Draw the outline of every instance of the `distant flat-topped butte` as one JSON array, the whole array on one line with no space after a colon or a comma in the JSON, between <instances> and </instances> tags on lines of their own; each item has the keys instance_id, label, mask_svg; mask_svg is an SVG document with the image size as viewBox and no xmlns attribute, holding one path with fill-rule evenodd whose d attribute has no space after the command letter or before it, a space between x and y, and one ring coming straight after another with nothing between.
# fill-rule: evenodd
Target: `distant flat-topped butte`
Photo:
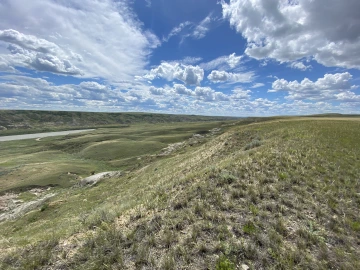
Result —
<instances>
[{"instance_id":1,"label":"distant flat-topped butte","mask_svg":"<svg viewBox=\"0 0 360 270\"><path fill-rule=\"evenodd\" d=\"M9 141L19 140L32 139L42 138L54 136L60 136L89 131L93 131L95 129L84 129L82 130L72 130L68 131L50 132L42 133L28 134L16 135L4 136L0 136L0 142Z\"/></svg>"}]
</instances>

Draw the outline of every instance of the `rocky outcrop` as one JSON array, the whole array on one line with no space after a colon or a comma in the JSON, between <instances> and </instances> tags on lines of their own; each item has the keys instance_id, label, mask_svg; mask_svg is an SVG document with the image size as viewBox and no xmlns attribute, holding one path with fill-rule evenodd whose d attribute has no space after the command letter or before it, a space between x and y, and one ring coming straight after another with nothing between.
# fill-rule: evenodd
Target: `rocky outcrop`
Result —
<instances>
[{"instance_id":1,"label":"rocky outcrop","mask_svg":"<svg viewBox=\"0 0 360 270\"><path fill-rule=\"evenodd\" d=\"M86 185L92 186L96 184L100 181L109 178L114 177L121 176L121 172L119 171L111 171L107 172L104 172L92 175L81 180L79 183L80 186L88 186Z\"/></svg>"}]
</instances>

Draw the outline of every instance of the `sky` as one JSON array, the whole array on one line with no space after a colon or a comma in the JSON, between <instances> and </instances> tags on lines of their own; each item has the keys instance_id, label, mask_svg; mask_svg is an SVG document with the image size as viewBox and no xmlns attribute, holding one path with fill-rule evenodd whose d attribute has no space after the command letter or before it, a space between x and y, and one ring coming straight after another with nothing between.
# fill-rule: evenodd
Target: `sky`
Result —
<instances>
[{"instance_id":1,"label":"sky","mask_svg":"<svg viewBox=\"0 0 360 270\"><path fill-rule=\"evenodd\" d=\"M354 0L136 0L0 0L0 109L64 110L68 111L143 112L230 116L298 115L324 113L360 113L360 0Z\"/></svg>"}]
</instances>

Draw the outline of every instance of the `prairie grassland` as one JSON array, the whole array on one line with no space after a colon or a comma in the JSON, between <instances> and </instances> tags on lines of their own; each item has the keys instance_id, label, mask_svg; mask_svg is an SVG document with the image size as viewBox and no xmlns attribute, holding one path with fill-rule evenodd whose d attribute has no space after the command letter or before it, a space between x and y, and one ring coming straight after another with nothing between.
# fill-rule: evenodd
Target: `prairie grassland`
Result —
<instances>
[{"instance_id":1,"label":"prairie grassland","mask_svg":"<svg viewBox=\"0 0 360 270\"><path fill-rule=\"evenodd\" d=\"M182 124L178 123L156 124L138 124L126 127L116 128L100 128L95 131L64 136L43 138L39 141L33 140L10 141L0 143L0 193L12 190L25 190L29 187L50 185L62 187L69 187L74 185L80 177L87 177L93 172L100 172L110 170L129 170L142 164L142 157L146 160L152 155L157 153L171 143L186 140L195 133L208 133L209 129L221 126L221 122L199 122Z\"/></svg>"},{"instance_id":2,"label":"prairie grassland","mask_svg":"<svg viewBox=\"0 0 360 270\"><path fill-rule=\"evenodd\" d=\"M330 119L317 119L274 121L235 127L195 148L190 147L166 158L155 160L117 179L111 179L92 188L65 190L50 201L46 209L34 211L19 219L0 224L0 229L3 235L0 241L2 268L7 269L234 269L245 265L253 269L360 269L360 214L360 121Z\"/></svg>"}]
</instances>

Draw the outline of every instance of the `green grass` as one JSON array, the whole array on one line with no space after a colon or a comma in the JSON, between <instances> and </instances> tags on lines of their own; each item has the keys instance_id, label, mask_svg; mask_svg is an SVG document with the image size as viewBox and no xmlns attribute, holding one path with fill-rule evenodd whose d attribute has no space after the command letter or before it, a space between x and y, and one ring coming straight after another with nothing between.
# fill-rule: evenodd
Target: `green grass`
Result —
<instances>
[{"instance_id":1,"label":"green grass","mask_svg":"<svg viewBox=\"0 0 360 270\"><path fill-rule=\"evenodd\" d=\"M99 172L111 170L131 170L152 161L154 155L171 143L182 141L189 138L195 133L203 133L222 124L221 122L197 122L182 124L177 123L159 124L140 124L118 128L100 128L94 131L78 134L74 134L65 136L44 138L39 141L33 140L10 141L0 143L0 194L11 190L18 191L37 186L48 186L71 187L82 177L88 176L93 172Z\"/></svg>"},{"instance_id":2,"label":"green grass","mask_svg":"<svg viewBox=\"0 0 360 270\"><path fill-rule=\"evenodd\" d=\"M132 171L118 178L109 179L93 188L77 189L59 189L59 193L42 212L40 208L19 219L0 224L2 235L0 240L2 269L28 269L52 267L56 263L57 267L76 269L134 269L144 267L150 269L233 269L244 264L253 269L360 269L358 242L360 238L359 226L360 186L360 120L349 120L289 118L285 120L234 126L222 134L196 147L188 146L180 152L165 158L149 159ZM153 131L139 128L138 133L128 131L129 138L144 141L140 138ZM256 138L261 138L262 145L248 150L244 148ZM78 148L79 153L89 146L83 144ZM151 134L159 136L160 127ZM111 140L125 140L111 137Z\"/></svg>"},{"instance_id":3,"label":"green grass","mask_svg":"<svg viewBox=\"0 0 360 270\"><path fill-rule=\"evenodd\" d=\"M143 124L148 123L159 124L163 123L186 122L221 121L234 120L237 118L225 117L215 117L191 115L177 115L165 114L143 113L112 113L90 112L47 111L15 110L0 110L0 127L7 130L0 130L0 136L6 135L23 134L75 129L90 128L97 128L101 126L109 128L120 128L129 126L129 125L141 123Z\"/></svg>"}]
</instances>

